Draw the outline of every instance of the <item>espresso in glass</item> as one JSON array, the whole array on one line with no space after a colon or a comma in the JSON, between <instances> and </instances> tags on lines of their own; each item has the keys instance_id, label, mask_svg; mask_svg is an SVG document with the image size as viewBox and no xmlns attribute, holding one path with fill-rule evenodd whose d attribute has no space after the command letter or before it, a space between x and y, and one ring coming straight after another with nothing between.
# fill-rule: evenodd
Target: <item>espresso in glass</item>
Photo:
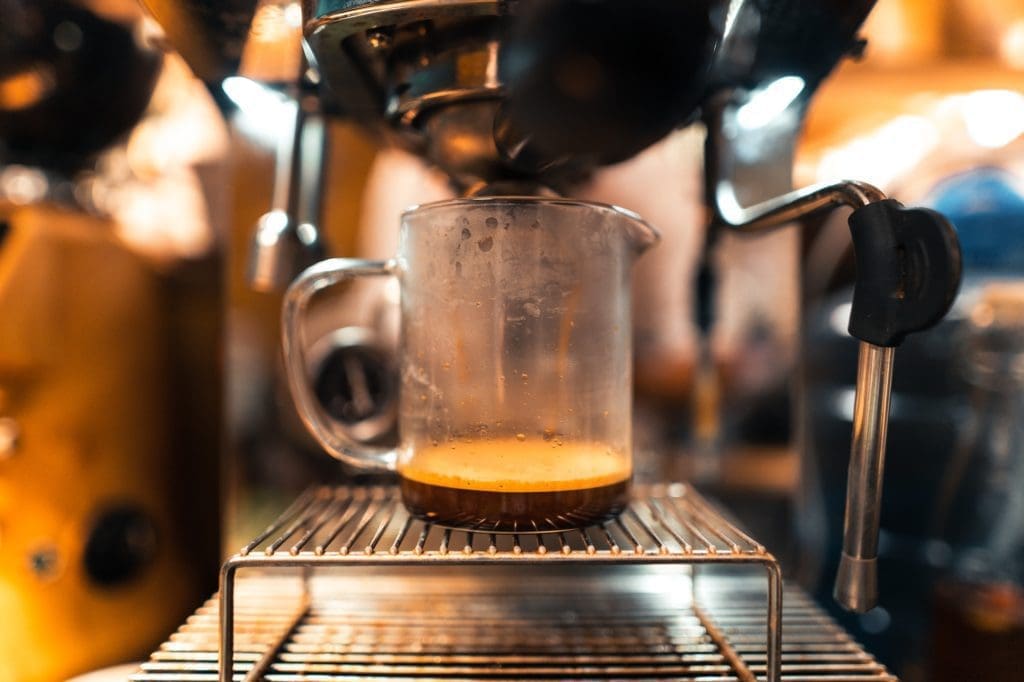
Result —
<instances>
[{"instance_id":1,"label":"espresso in glass","mask_svg":"<svg viewBox=\"0 0 1024 682\"><path fill-rule=\"evenodd\" d=\"M630 274L633 258L658 240L653 229L633 214L614 207L561 199L500 197L457 200L424 206L404 213L398 256L388 262L338 260L321 263L302 274L286 295L283 319L285 354L292 391L304 422L330 453L351 464L390 467L398 472L403 500L411 513L438 524L504 531L553 530L579 526L606 519L620 511L628 500L631 473L632 345ZM355 275L393 275L400 281L401 325L398 427L401 444L393 451L369 448L356 442L318 406L305 381L299 316L314 291Z\"/></svg>"},{"instance_id":2,"label":"espresso in glass","mask_svg":"<svg viewBox=\"0 0 1024 682\"><path fill-rule=\"evenodd\" d=\"M458 441L421 450L409 464L400 468L402 498L411 512L436 523L501 531L538 530L574 527L604 520L619 512L628 500L630 475L629 458L599 443L566 442L553 436L547 440L527 439L522 438Z\"/></svg>"}]
</instances>

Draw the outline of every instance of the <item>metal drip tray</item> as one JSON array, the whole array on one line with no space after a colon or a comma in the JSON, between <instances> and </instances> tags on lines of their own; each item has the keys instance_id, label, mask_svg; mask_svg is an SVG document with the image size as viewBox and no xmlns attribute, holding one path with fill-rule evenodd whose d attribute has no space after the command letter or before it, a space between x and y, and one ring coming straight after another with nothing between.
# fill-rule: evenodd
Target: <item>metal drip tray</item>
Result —
<instances>
[{"instance_id":1,"label":"metal drip tray","mask_svg":"<svg viewBox=\"0 0 1024 682\"><path fill-rule=\"evenodd\" d=\"M536 527L513 534L439 527L409 516L395 487L320 487L309 490L260 535L224 564L219 604L208 603L148 662L136 680L333 680L371 677L381 679L663 678L712 681L778 679L787 671L802 680L859 680L892 679L802 596L789 605L785 649L782 645L782 580L776 559L687 485L636 488L634 499L618 518L598 525L558 531Z\"/></svg>"},{"instance_id":2,"label":"metal drip tray","mask_svg":"<svg viewBox=\"0 0 1024 682\"><path fill-rule=\"evenodd\" d=\"M699 606L691 601L685 575L680 589L678 568L638 566L599 570L561 567L545 572L541 579L498 571L494 575L466 568L427 572L403 570L384 577L379 570L355 568L341 575L315 576L307 582L296 576L260 576L238 580L233 678L268 681L376 679L675 679L713 682L764 680L768 656L763 641L766 604L762 580L712 575L699 581ZM781 672L784 680L844 682L896 681L797 589L786 589ZM213 682L218 679L218 599L211 599L174 634L131 679L136 682L177 681Z\"/></svg>"}]
</instances>

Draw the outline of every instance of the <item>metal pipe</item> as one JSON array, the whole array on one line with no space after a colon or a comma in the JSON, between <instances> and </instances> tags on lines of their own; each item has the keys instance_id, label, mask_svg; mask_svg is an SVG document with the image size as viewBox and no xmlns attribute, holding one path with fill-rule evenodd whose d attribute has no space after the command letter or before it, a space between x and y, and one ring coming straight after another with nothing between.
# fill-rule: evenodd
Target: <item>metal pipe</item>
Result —
<instances>
[{"instance_id":1,"label":"metal pipe","mask_svg":"<svg viewBox=\"0 0 1024 682\"><path fill-rule=\"evenodd\" d=\"M885 193L870 184L858 181L846 180L831 184L814 185L791 192L745 208L739 205L732 182L722 179L716 183L714 209L718 223L739 232L763 232L782 227L798 219L822 210L828 210L843 206L857 208L886 199Z\"/></svg>"},{"instance_id":2,"label":"metal pipe","mask_svg":"<svg viewBox=\"0 0 1024 682\"><path fill-rule=\"evenodd\" d=\"M326 130L318 114L304 111L300 101L294 100L288 103L294 109L287 129L281 130L278 142L271 209L260 217L256 226L249 258L248 281L252 289L263 292L282 291L303 268L324 258L324 247L318 227L322 197L323 162L325 154Z\"/></svg>"},{"instance_id":3,"label":"metal pipe","mask_svg":"<svg viewBox=\"0 0 1024 682\"><path fill-rule=\"evenodd\" d=\"M230 681L234 679L234 591L237 566L228 560L222 567L220 577L219 604L220 636L218 659L218 665L219 681Z\"/></svg>"},{"instance_id":4,"label":"metal pipe","mask_svg":"<svg viewBox=\"0 0 1024 682\"><path fill-rule=\"evenodd\" d=\"M767 673L769 682L782 681L782 636L783 614L783 582L781 568L776 564L765 564L768 575L768 608L767 631Z\"/></svg>"},{"instance_id":5,"label":"metal pipe","mask_svg":"<svg viewBox=\"0 0 1024 682\"><path fill-rule=\"evenodd\" d=\"M291 181L297 183L295 213L298 235L307 249L309 259L319 259L324 257L324 240L320 227L322 222L324 181L328 162L328 127L324 115L318 111L302 111L300 133L294 142L298 147L298 164L293 170L298 176Z\"/></svg>"},{"instance_id":6,"label":"metal pipe","mask_svg":"<svg viewBox=\"0 0 1024 682\"><path fill-rule=\"evenodd\" d=\"M860 613L870 610L877 603L877 556L883 472L891 389L894 348L877 346L863 341L860 345L856 393L852 425L853 430L847 489L843 550L834 588L834 598L847 609Z\"/></svg>"}]
</instances>

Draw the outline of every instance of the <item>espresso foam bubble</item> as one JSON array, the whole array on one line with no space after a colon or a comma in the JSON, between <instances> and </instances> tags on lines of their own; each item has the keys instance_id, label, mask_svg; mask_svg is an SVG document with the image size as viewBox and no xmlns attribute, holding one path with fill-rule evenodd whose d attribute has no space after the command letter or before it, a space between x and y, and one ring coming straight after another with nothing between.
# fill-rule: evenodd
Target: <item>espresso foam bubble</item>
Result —
<instances>
[{"instance_id":1,"label":"espresso foam bubble","mask_svg":"<svg viewBox=\"0 0 1024 682\"><path fill-rule=\"evenodd\" d=\"M445 443L416 450L412 457L399 465L399 472L404 478L430 485L470 490L513 493L532 492L552 492L601 487L623 482L631 478L630 456L600 443L508 438Z\"/></svg>"}]
</instances>

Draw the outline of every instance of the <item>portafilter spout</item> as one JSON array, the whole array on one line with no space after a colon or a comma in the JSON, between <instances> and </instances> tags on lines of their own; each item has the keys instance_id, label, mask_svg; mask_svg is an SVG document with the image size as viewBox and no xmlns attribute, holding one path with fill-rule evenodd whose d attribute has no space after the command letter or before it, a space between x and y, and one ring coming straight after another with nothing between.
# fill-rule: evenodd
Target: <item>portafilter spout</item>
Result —
<instances>
[{"instance_id":1,"label":"portafilter spout","mask_svg":"<svg viewBox=\"0 0 1024 682\"><path fill-rule=\"evenodd\" d=\"M894 351L907 334L934 326L948 311L958 291L961 272L960 248L954 228L941 214L927 209L906 208L867 184L849 181L807 188L746 208L740 207L730 181L718 180L712 192L717 224L742 232L758 232L775 229L810 213L843 205L855 208L849 219L857 270L849 327L850 334L861 341L854 408L842 554L833 596L842 607L861 614L877 604L877 557L884 463Z\"/></svg>"}]
</instances>

